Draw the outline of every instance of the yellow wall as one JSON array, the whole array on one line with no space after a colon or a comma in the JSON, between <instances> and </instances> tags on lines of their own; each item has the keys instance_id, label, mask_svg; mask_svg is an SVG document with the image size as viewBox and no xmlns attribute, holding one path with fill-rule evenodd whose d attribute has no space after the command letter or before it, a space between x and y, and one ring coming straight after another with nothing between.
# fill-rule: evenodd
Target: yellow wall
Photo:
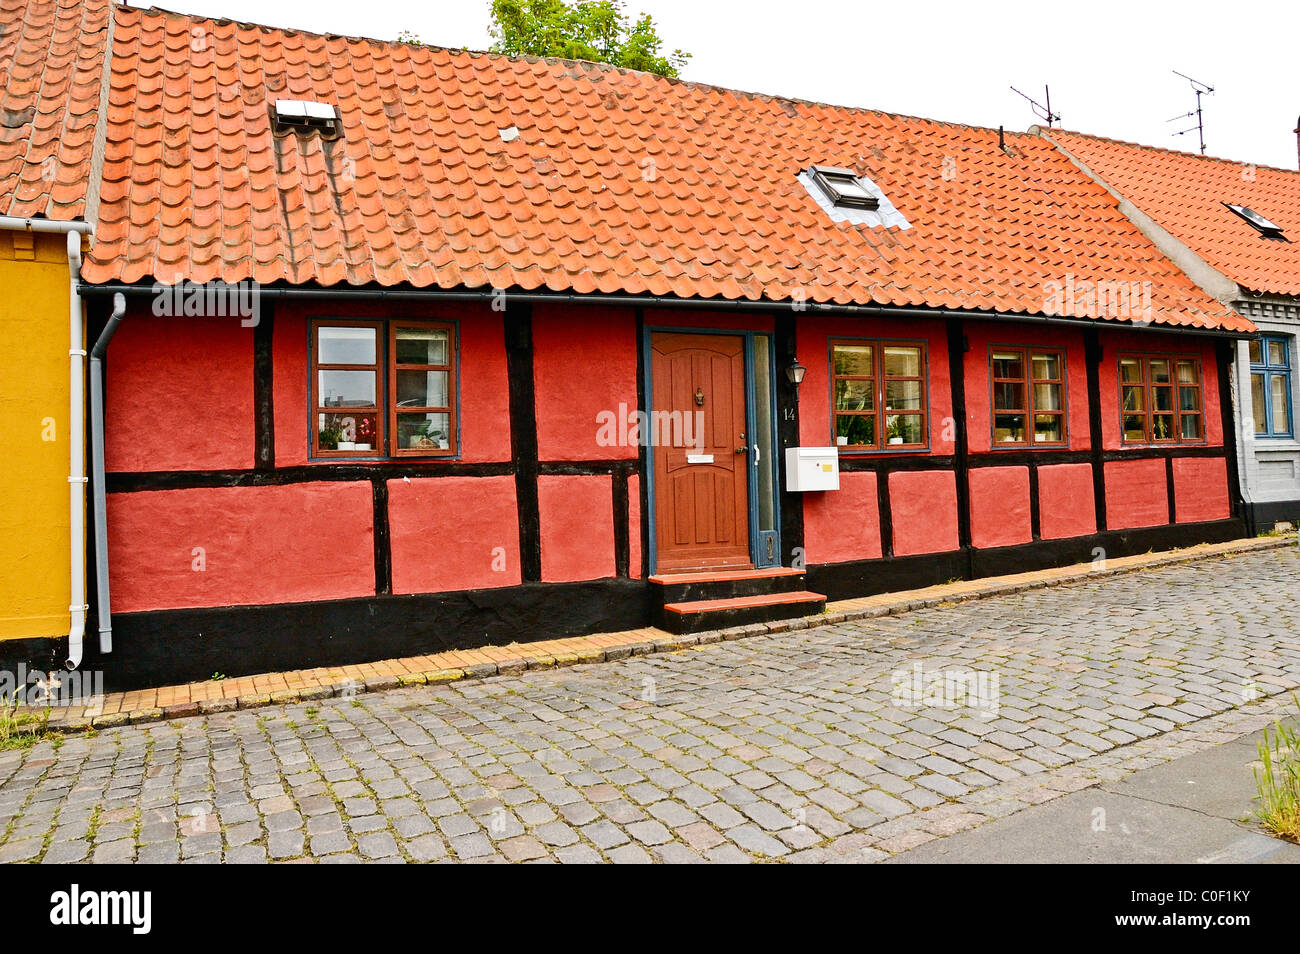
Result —
<instances>
[{"instance_id":1,"label":"yellow wall","mask_svg":"<svg viewBox=\"0 0 1300 954\"><path fill-rule=\"evenodd\" d=\"M68 474L69 470L68 317L68 274L65 236L0 231L0 587L0 639L67 636L70 625Z\"/></svg>"}]
</instances>

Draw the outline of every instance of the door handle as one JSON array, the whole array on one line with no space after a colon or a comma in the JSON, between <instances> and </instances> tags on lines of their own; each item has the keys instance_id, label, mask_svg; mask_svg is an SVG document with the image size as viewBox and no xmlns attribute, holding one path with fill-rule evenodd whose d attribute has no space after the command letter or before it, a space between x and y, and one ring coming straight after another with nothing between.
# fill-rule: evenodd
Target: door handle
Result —
<instances>
[{"instance_id":1,"label":"door handle","mask_svg":"<svg viewBox=\"0 0 1300 954\"><path fill-rule=\"evenodd\" d=\"M741 445L735 449L735 454L744 454L748 449L748 445Z\"/></svg>"}]
</instances>

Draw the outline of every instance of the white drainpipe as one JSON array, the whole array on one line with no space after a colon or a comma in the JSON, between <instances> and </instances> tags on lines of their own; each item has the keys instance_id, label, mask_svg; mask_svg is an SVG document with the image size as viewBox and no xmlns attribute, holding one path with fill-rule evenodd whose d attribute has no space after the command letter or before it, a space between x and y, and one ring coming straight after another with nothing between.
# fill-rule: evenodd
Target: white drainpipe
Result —
<instances>
[{"instance_id":1,"label":"white drainpipe","mask_svg":"<svg viewBox=\"0 0 1300 954\"><path fill-rule=\"evenodd\" d=\"M70 459L68 480L70 532L70 623L67 668L74 669L80 665L88 606L85 601L86 554L85 523L86 476L85 465L84 373L86 353L84 339L82 303L78 288L80 278L82 234L93 238L93 226L85 222L48 220L0 216L0 229L34 232L66 234L69 275L69 359L70 414L68 432Z\"/></svg>"},{"instance_id":2,"label":"white drainpipe","mask_svg":"<svg viewBox=\"0 0 1300 954\"><path fill-rule=\"evenodd\" d=\"M81 663L88 605L86 601L86 558L85 509L87 479L85 469L84 372L86 356L83 311L79 289L81 260L81 233L69 230L67 237L69 276L70 435L69 505L70 509L70 623L67 666L69 670L76 669Z\"/></svg>"}]
</instances>

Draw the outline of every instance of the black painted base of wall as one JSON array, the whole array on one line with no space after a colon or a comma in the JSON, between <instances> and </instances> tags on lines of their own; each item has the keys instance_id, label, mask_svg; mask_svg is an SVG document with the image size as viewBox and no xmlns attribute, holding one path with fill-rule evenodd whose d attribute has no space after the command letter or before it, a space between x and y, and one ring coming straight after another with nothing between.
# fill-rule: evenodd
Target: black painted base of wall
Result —
<instances>
[{"instance_id":1,"label":"black painted base of wall","mask_svg":"<svg viewBox=\"0 0 1300 954\"><path fill-rule=\"evenodd\" d=\"M652 587L641 580L612 579L568 584L531 583L516 587L432 595L392 596L292 604L155 611L114 616L114 652L100 655L95 624L88 625L82 669L103 669L105 689L116 691L205 680L217 672L232 676L359 663L442 651L638 628L650 624L654 611ZM923 587L960 579L1015 573L1091 561L1100 546L1108 558L1245 537L1243 521L1231 520L1099 533L1090 537L1038 542L1021 546L813 566L807 569L807 587L835 600ZM67 638L0 641L0 666L14 672L19 663L44 672L61 668L66 657Z\"/></svg>"},{"instance_id":2,"label":"black painted base of wall","mask_svg":"<svg viewBox=\"0 0 1300 954\"><path fill-rule=\"evenodd\" d=\"M925 587L952 581L1018 573L1088 562L1100 555L1113 558L1194 545L1238 539L1247 535L1242 520L1232 519L1214 522L1192 523L1098 533L1091 536L1039 542L1005 548L957 550L944 553L890 559L809 566L807 574L809 588L826 595L830 601Z\"/></svg>"},{"instance_id":3,"label":"black painted base of wall","mask_svg":"<svg viewBox=\"0 0 1300 954\"><path fill-rule=\"evenodd\" d=\"M28 674L38 672L46 674L64 670L67 658L68 638L64 636L53 638L46 637L26 638L0 641L0 671L11 673L16 680L19 666L24 666Z\"/></svg>"},{"instance_id":4,"label":"black painted base of wall","mask_svg":"<svg viewBox=\"0 0 1300 954\"><path fill-rule=\"evenodd\" d=\"M967 556L962 550L943 553L809 566L807 570L808 589L826 595L828 602L889 592L920 588L966 578L968 574Z\"/></svg>"},{"instance_id":5,"label":"black painted base of wall","mask_svg":"<svg viewBox=\"0 0 1300 954\"><path fill-rule=\"evenodd\" d=\"M1276 523L1284 521L1289 522L1294 526L1300 526L1300 500L1287 501L1252 503L1248 507L1251 526L1255 533L1270 531Z\"/></svg>"},{"instance_id":6,"label":"black painted base of wall","mask_svg":"<svg viewBox=\"0 0 1300 954\"><path fill-rule=\"evenodd\" d=\"M444 651L635 628L647 625L651 609L648 587L638 580L613 579L569 584L527 584L516 587L430 595L390 596L276 605L170 610L114 615L113 653L101 657L94 639L89 639L83 669L104 669L106 690L113 691L205 680L217 672L231 676L351 664Z\"/></svg>"}]
</instances>

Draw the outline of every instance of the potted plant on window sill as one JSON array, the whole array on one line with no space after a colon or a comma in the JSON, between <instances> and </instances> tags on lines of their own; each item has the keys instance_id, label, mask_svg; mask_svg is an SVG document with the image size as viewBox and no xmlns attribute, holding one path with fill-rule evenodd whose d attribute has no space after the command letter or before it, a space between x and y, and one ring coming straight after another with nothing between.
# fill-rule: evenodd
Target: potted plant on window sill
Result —
<instances>
[{"instance_id":1,"label":"potted plant on window sill","mask_svg":"<svg viewBox=\"0 0 1300 954\"><path fill-rule=\"evenodd\" d=\"M338 449L338 445L343 436L342 427L336 422L331 422L321 429L318 438L319 449L323 451L332 451Z\"/></svg>"},{"instance_id":2,"label":"potted plant on window sill","mask_svg":"<svg viewBox=\"0 0 1300 954\"><path fill-rule=\"evenodd\" d=\"M889 445L900 445L904 443L904 439L900 420L897 416L888 420L886 438Z\"/></svg>"},{"instance_id":3,"label":"potted plant on window sill","mask_svg":"<svg viewBox=\"0 0 1300 954\"><path fill-rule=\"evenodd\" d=\"M361 451L370 451L374 447L375 435L375 425L373 419L368 417L363 417L357 420L354 449Z\"/></svg>"},{"instance_id":4,"label":"potted plant on window sill","mask_svg":"<svg viewBox=\"0 0 1300 954\"><path fill-rule=\"evenodd\" d=\"M431 422L426 421L420 431L410 436L408 440L408 448L427 451L441 449L447 449L447 441L442 432L434 427Z\"/></svg>"},{"instance_id":5,"label":"potted plant on window sill","mask_svg":"<svg viewBox=\"0 0 1300 954\"><path fill-rule=\"evenodd\" d=\"M351 417L345 417L339 422L340 436L336 448L341 451L354 451L359 449L356 440L356 421Z\"/></svg>"}]
</instances>

